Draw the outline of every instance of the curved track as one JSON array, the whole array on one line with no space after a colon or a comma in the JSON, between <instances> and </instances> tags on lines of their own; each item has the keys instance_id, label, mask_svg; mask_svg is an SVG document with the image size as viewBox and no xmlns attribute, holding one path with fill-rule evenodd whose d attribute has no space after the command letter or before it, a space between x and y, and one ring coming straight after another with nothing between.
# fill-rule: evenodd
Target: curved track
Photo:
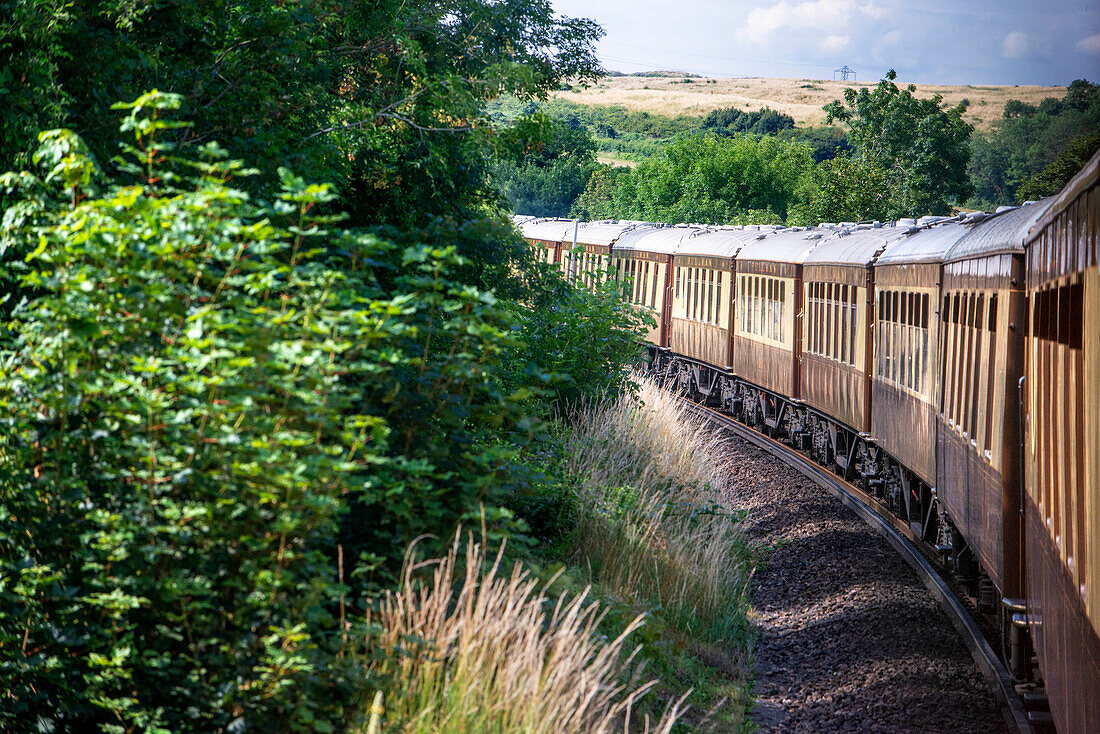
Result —
<instances>
[{"instance_id":1,"label":"curved track","mask_svg":"<svg viewBox=\"0 0 1100 734\"><path fill-rule=\"evenodd\" d=\"M1005 707L1011 726L1021 734L1034 734L1024 706L1005 668L964 606L917 546L918 542L906 524L890 515L876 500L788 446L762 434L714 410L682 398L693 410L718 425L734 433L788 465L840 500L889 543L913 570L946 614L960 635L999 701Z\"/></svg>"}]
</instances>

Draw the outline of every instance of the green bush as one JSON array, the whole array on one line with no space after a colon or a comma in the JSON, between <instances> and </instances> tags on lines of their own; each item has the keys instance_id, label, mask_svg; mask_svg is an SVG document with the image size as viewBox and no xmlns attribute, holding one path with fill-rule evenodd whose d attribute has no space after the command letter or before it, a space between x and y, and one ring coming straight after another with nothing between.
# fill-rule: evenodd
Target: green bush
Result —
<instances>
[{"instance_id":1,"label":"green bush","mask_svg":"<svg viewBox=\"0 0 1100 734\"><path fill-rule=\"evenodd\" d=\"M524 385L541 384L547 386L542 393L542 403L553 412L567 412L582 402L615 395L630 385L630 369L645 356L644 338L654 323L652 317L636 309L622 297L622 283L607 279L589 286L566 280L556 268L544 265L535 267L530 273L531 297L526 303L517 304L514 319L515 346L507 354L505 375L507 383L520 390Z\"/></svg>"},{"instance_id":2,"label":"green bush","mask_svg":"<svg viewBox=\"0 0 1100 734\"><path fill-rule=\"evenodd\" d=\"M267 205L253 202L233 184L250 172L211 143L197 159L181 158L165 139L176 124L161 117L181 104L177 96L151 93L126 106L124 154L116 181L104 180L78 137L64 130L43 134L37 158L47 175L6 174L0 183L18 203L5 212L2 247L27 256L6 262L6 275L35 295L14 310L0 356L0 729L48 731L332 731L359 720L368 682L356 654L355 613L370 579L386 581L409 540L425 532L447 533L483 503L489 517L507 521L509 513L493 509L512 488L512 456L523 438L515 398L503 395L495 371L509 340L504 312L491 295L455 281L449 273L462 264L447 246L397 248L371 235L338 228L336 218L315 215L334 194L281 170L282 188Z\"/></svg>"}]
</instances>

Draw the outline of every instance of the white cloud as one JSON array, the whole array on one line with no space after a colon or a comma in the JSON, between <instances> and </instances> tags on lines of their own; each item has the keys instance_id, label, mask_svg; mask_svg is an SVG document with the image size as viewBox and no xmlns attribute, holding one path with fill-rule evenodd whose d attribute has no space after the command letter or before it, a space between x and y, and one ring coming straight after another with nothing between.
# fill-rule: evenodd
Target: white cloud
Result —
<instances>
[{"instance_id":1,"label":"white cloud","mask_svg":"<svg viewBox=\"0 0 1100 734\"><path fill-rule=\"evenodd\" d=\"M1089 54L1100 55L1100 34L1098 34L1078 41L1075 45L1075 47L1078 51Z\"/></svg>"},{"instance_id":2,"label":"white cloud","mask_svg":"<svg viewBox=\"0 0 1100 734\"><path fill-rule=\"evenodd\" d=\"M775 32L810 28L822 32L846 29L862 18L883 18L887 11L875 4L874 0L812 0L793 5L785 0L781 0L777 4L767 7L757 7L749 12L745 24L738 32L739 39L762 44Z\"/></svg>"},{"instance_id":3,"label":"white cloud","mask_svg":"<svg viewBox=\"0 0 1100 734\"><path fill-rule=\"evenodd\" d=\"M835 53L841 51L849 45L850 40L850 36L846 35L842 36L836 35L831 35L822 41L821 48L823 52L830 53Z\"/></svg>"},{"instance_id":4,"label":"white cloud","mask_svg":"<svg viewBox=\"0 0 1100 734\"><path fill-rule=\"evenodd\" d=\"M898 44L902 40L903 36L902 31L896 29L885 34L879 39L882 46L893 46Z\"/></svg>"},{"instance_id":5,"label":"white cloud","mask_svg":"<svg viewBox=\"0 0 1100 734\"><path fill-rule=\"evenodd\" d=\"M1018 31L1012 31L1005 36L1002 46L1002 52L1004 57L1011 59L1018 59L1024 56L1028 49L1028 38L1025 33Z\"/></svg>"}]
</instances>

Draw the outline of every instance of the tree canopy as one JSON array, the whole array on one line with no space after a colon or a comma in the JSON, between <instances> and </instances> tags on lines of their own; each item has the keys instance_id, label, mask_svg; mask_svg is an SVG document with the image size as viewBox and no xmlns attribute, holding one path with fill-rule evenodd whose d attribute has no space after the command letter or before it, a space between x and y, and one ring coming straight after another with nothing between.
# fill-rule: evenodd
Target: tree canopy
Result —
<instances>
[{"instance_id":1,"label":"tree canopy","mask_svg":"<svg viewBox=\"0 0 1100 734\"><path fill-rule=\"evenodd\" d=\"M805 144L780 140L771 135L758 139L750 134L725 137L707 134L694 136L680 136L660 153L614 178L614 191L610 196L602 191L612 180L606 176L593 179L578 205L595 216L665 222L738 223L780 222L786 217L800 179L813 163L810 148Z\"/></svg>"},{"instance_id":2,"label":"tree canopy","mask_svg":"<svg viewBox=\"0 0 1100 734\"><path fill-rule=\"evenodd\" d=\"M1054 165L1057 158L1072 145L1088 147L1083 141L1100 130L1100 87L1080 78L1071 83L1062 99L1048 98L1036 106L1010 99L1005 105L1002 119L996 122L989 132L975 135L972 142L973 154L968 171L974 183L973 206L992 207L1032 198L1040 192L1053 193L1050 188L1054 181L1066 177L1059 175L1050 178L1047 185L1029 184L1029 180L1044 176L1043 170ZM1080 158L1079 148L1077 153L1067 152L1067 156L1076 160ZM1060 168L1070 164L1064 160L1055 167Z\"/></svg>"},{"instance_id":3,"label":"tree canopy","mask_svg":"<svg viewBox=\"0 0 1100 734\"><path fill-rule=\"evenodd\" d=\"M965 200L970 194L971 188L967 173L970 150L968 142L972 127L961 118L966 107L964 102L945 110L940 94L924 100L915 96L916 86L911 84L901 90L894 82L897 73L891 69L874 89L846 89L844 95L846 106L837 100L826 106L827 123L838 121L847 124L855 160L864 165L874 165L884 170L891 185L891 216L919 216L927 214L950 214L952 203Z\"/></svg>"}]
</instances>

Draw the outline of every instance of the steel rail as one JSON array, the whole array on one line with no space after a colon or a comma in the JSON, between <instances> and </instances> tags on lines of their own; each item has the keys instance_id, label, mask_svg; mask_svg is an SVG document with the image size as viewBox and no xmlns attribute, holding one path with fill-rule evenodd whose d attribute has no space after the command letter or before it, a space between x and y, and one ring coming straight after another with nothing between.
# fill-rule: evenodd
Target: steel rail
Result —
<instances>
[{"instance_id":1,"label":"steel rail","mask_svg":"<svg viewBox=\"0 0 1100 734\"><path fill-rule=\"evenodd\" d=\"M680 397L694 412L731 431L789 465L827 491L852 510L877 533L886 539L911 567L924 585L938 602L963 640L1003 707L1006 722L1021 734L1035 734L1022 700L1005 668L965 607L917 546L918 540L906 523L894 516L874 498L788 446L710 408Z\"/></svg>"}]
</instances>

